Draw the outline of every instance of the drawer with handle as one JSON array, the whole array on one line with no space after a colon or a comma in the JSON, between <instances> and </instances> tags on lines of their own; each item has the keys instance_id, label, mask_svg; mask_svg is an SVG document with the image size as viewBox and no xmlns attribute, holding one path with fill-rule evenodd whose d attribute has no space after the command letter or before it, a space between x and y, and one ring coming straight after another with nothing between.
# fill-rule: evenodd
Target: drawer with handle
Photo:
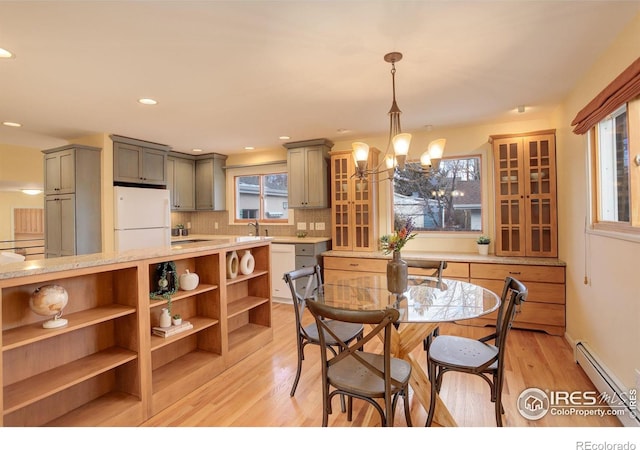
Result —
<instances>
[{"instance_id":1,"label":"drawer with handle","mask_svg":"<svg viewBox=\"0 0 640 450\"><path fill-rule=\"evenodd\" d=\"M561 266L522 265L497 264L470 263L470 279L493 279L504 280L505 277L510 276L522 281L536 281L550 283L565 283L565 268Z\"/></svg>"},{"instance_id":2,"label":"drawer with handle","mask_svg":"<svg viewBox=\"0 0 640 450\"><path fill-rule=\"evenodd\" d=\"M325 269L330 269L350 271L374 272L381 273L386 273L386 268L388 260L378 259L356 258L334 257L324 257L324 265Z\"/></svg>"}]
</instances>

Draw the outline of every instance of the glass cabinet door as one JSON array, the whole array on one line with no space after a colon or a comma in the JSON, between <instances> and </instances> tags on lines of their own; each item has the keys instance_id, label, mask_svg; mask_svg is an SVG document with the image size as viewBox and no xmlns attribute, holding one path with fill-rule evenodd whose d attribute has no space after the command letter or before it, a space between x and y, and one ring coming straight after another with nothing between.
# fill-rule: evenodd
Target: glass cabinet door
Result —
<instances>
[{"instance_id":1,"label":"glass cabinet door","mask_svg":"<svg viewBox=\"0 0 640 450\"><path fill-rule=\"evenodd\" d=\"M536 135L505 137L493 139L496 181L496 256L524 256L557 257L556 171L555 164L555 134L540 133Z\"/></svg>"}]
</instances>

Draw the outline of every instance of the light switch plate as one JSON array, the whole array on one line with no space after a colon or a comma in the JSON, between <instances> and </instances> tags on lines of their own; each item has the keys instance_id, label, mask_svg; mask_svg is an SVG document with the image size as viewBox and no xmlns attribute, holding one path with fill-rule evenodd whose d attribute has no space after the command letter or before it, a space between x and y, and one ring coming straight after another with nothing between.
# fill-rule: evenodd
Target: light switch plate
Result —
<instances>
[{"instance_id":1,"label":"light switch plate","mask_svg":"<svg viewBox=\"0 0 640 450\"><path fill-rule=\"evenodd\" d=\"M314 224L316 225L315 226L316 230L325 230L325 223L323 222L318 222Z\"/></svg>"},{"instance_id":2,"label":"light switch plate","mask_svg":"<svg viewBox=\"0 0 640 450\"><path fill-rule=\"evenodd\" d=\"M298 222L297 225L297 230L306 230L306 222Z\"/></svg>"}]
</instances>

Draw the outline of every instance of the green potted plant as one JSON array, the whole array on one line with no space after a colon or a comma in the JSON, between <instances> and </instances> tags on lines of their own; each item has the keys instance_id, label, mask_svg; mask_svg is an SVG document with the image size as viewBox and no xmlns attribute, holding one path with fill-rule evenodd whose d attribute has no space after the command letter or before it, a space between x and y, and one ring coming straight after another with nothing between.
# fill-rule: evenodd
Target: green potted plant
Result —
<instances>
[{"instance_id":1,"label":"green potted plant","mask_svg":"<svg viewBox=\"0 0 640 450\"><path fill-rule=\"evenodd\" d=\"M491 241L489 237L485 235L482 235L478 237L476 241L479 254L484 256L488 255L489 245Z\"/></svg>"}]
</instances>

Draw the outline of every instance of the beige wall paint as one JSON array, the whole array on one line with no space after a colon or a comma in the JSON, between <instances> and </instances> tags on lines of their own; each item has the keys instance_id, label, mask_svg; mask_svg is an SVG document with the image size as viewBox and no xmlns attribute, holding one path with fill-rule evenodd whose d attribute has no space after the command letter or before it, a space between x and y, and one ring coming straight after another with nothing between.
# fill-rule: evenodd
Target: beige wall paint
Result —
<instances>
[{"instance_id":1,"label":"beige wall paint","mask_svg":"<svg viewBox=\"0 0 640 450\"><path fill-rule=\"evenodd\" d=\"M31 184L38 186L43 186L43 156L40 149L4 144L0 144L0 181L5 182L13 182L26 185ZM18 191L0 191L0 240L13 240L13 208L44 208L44 203L43 195L30 196Z\"/></svg>"},{"instance_id":2,"label":"beige wall paint","mask_svg":"<svg viewBox=\"0 0 640 450\"><path fill-rule=\"evenodd\" d=\"M640 369L640 292L637 269L640 264L640 239L626 240L585 230L585 219L588 213L587 150L587 136L577 136L572 133L570 123L580 109L585 105L640 55L640 17L638 15L575 87L565 103L561 115L561 125L558 129L558 156L559 228L560 257L567 262L567 338L572 341L586 341L593 349L601 360L627 388L635 387L634 369ZM639 143L632 143L637 153ZM640 170L632 165L631 170Z\"/></svg>"}]
</instances>

